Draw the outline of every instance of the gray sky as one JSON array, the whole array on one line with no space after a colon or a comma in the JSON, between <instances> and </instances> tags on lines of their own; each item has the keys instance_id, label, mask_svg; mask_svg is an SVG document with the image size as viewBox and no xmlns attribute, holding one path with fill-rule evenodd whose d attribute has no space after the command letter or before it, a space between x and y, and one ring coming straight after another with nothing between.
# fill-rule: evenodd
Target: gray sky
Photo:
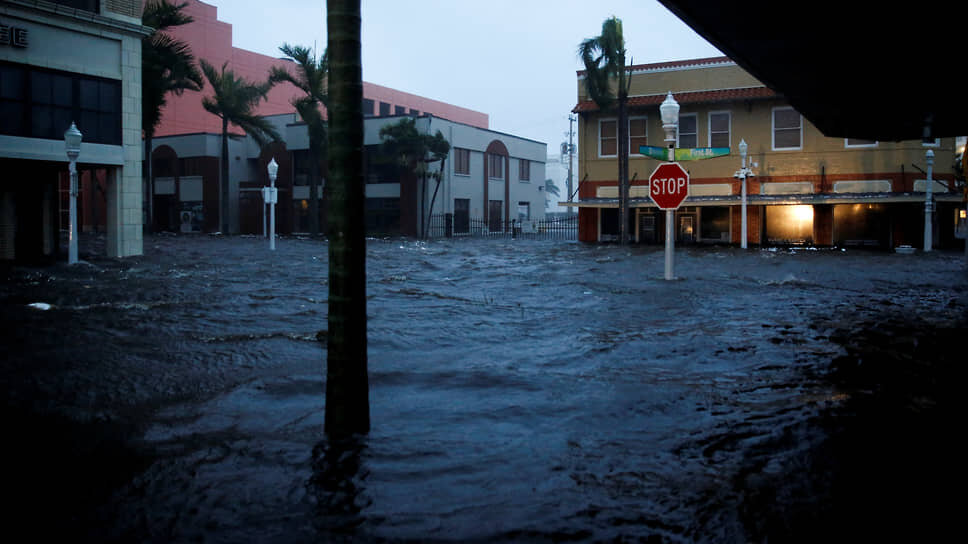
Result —
<instances>
[{"instance_id":1,"label":"gray sky","mask_svg":"<svg viewBox=\"0 0 968 544\"><path fill-rule=\"evenodd\" d=\"M577 101L576 70L582 68L576 52L581 40L600 34L602 22L612 14L622 19L628 52L636 64L715 56L722 54L654 0L557 1L491 0L479 3L462 0L362 0L363 80L489 114L491 129L545 142L550 153L556 153L568 130L567 116ZM278 57L281 43L325 47L325 2L321 0L202 0L218 7L219 19L233 25L234 47Z\"/></svg>"}]
</instances>

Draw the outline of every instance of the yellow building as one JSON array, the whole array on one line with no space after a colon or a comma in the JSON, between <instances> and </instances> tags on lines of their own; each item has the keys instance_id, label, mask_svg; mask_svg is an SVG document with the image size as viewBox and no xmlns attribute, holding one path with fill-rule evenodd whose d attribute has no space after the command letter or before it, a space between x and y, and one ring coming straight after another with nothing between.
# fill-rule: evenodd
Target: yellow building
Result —
<instances>
[{"instance_id":1,"label":"yellow building","mask_svg":"<svg viewBox=\"0 0 968 544\"><path fill-rule=\"evenodd\" d=\"M964 209L962 193L954 187L955 138L921 141L881 142L825 137L782 98L728 58L720 57L633 66L628 105L629 116L630 240L656 244L664 239L663 217L648 196L647 178L661 161L639 153L640 146L666 147L658 108L670 91L680 106L677 148L730 148L729 155L681 163L690 174L690 195L676 213L676 241L741 243L741 182L735 175L741 166L738 144L745 140L753 176L748 179L747 241L751 244L855 245L890 248L905 244L920 247L923 236L929 150L933 153L934 234L936 246L961 245L953 235L958 214ZM584 72L578 72L578 102L573 111L579 114L579 202L580 239L584 241L609 241L618 238L617 137L617 112L601 110L588 96L584 83Z\"/></svg>"}]
</instances>

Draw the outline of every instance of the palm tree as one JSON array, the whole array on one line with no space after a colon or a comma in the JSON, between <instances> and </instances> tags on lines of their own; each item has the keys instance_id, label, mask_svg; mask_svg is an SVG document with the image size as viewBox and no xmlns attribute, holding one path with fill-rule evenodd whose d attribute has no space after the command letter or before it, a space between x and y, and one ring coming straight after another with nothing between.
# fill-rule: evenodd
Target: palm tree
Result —
<instances>
[{"instance_id":1,"label":"palm tree","mask_svg":"<svg viewBox=\"0 0 968 544\"><path fill-rule=\"evenodd\" d=\"M585 67L585 83L587 92L591 98L603 111L610 108L617 102L618 118L618 165L620 244L625 245L628 241L629 187L628 174L628 122L627 107L630 76L626 63L626 52L621 20L613 16L603 22L601 35L584 40L579 46L578 53ZM617 83L613 92L612 82L616 78Z\"/></svg>"},{"instance_id":2,"label":"palm tree","mask_svg":"<svg viewBox=\"0 0 968 544\"><path fill-rule=\"evenodd\" d=\"M330 77L328 83L330 129L328 151L329 178L325 188L328 207L329 277L325 432L331 438L339 439L368 432L370 428L367 363L366 278L366 247L364 223L365 200L363 170L363 120L362 105L363 93L361 55L361 21L360 0L327 0L327 28Z\"/></svg>"},{"instance_id":3,"label":"palm tree","mask_svg":"<svg viewBox=\"0 0 968 544\"><path fill-rule=\"evenodd\" d=\"M222 119L220 171L220 227L223 233L229 233L229 222L228 203L229 197L228 128L231 123L241 128L261 146L266 145L270 139L274 141L281 138L271 124L264 118L260 117L253 111L258 102L265 98L270 88L268 83L259 84L250 82L227 69L228 62L224 63L219 71L202 58L200 64L205 77L213 89L213 95L204 97L202 103L205 110Z\"/></svg>"},{"instance_id":4,"label":"palm tree","mask_svg":"<svg viewBox=\"0 0 968 544\"><path fill-rule=\"evenodd\" d=\"M560 189L557 185L553 179L549 178L545 182L546 204L546 209L550 208L554 197L560 197Z\"/></svg>"},{"instance_id":5,"label":"palm tree","mask_svg":"<svg viewBox=\"0 0 968 544\"><path fill-rule=\"evenodd\" d=\"M318 198L319 164L325 153L326 129L320 106L328 107L327 82L328 61L325 53L319 59L306 47L284 44L279 50L296 62L297 70L295 74L286 69L274 65L270 71L269 82L273 85L287 81L303 92L304 96L292 98L292 103L307 127L309 139L310 161L310 233L316 237L319 233L319 202Z\"/></svg>"},{"instance_id":6,"label":"palm tree","mask_svg":"<svg viewBox=\"0 0 968 544\"><path fill-rule=\"evenodd\" d=\"M424 226L423 232L426 236L429 219L441 181L443 174L445 160L450 150L450 144L439 130L433 136L419 132L416 127L415 119L405 118L398 122L382 127L380 131L383 153L387 156L397 158L410 175L420 175L423 183L422 199L426 194L427 167L429 163L441 161L440 171L432 175L437 181L429 212L425 212L425 216L420 223Z\"/></svg>"},{"instance_id":7,"label":"palm tree","mask_svg":"<svg viewBox=\"0 0 968 544\"><path fill-rule=\"evenodd\" d=\"M167 0L150 0L143 6L142 25L156 29L142 40L142 126L144 134L146 187L149 193L148 202L148 224L153 226L153 189L151 167L151 152L153 136L161 119L161 113L166 103L169 92L180 96L185 90L200 91L203 85L202 76L195 64L191 49L187 43L171 37L166 30L192 22L193 18L181 12L188 3L172 4Z\"/></svg>"}]
</instances>

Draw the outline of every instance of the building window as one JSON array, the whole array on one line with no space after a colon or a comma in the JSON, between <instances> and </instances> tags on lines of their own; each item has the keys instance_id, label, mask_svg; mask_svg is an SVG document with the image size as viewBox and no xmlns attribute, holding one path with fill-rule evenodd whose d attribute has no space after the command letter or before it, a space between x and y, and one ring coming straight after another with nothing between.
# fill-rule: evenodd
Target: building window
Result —
<instances>
[{"instance_id":1,"label":"building window","mask_svg":"<svg viewBox=\"0 0 968 544\"><path fill-rule=\"evenodd\" d=\"M604 157L617 156L618 153L617 148L618 137L617 136L617 120L613 119L604 119L599 121L599 156Z\"/></svg>"},{"instance_id":2,"label":"building window","mask_svg":"<svg viewBox=\"0 0 968 544\"><path fill-rule=\"evenodd\" d=\"M453 222L454 233L467 234L470 230L470 220L469 216L470 208L470 199L456 198L454 200L454 224Z\"/></svg>"},{"instance_id":3,"label":"building window","mask_svg":"<svg viewBox=\"0 0 968 544\"><path fill-rule=\"evenodd\" d=\"M362 101L362 108L364 117L374 117L374 110L375 104L374 100L364 98Z\"/></svg>"},{"instance_id":4,"label":"building window","mask_svg":"<svg viewBox=\"0 0 968 544\"><path fill-rule=\"evenodd\" d=\"M518 214L517 218L519 222L530 220L530 202L518 202Z\"/></svg>"},{"instance_id":5,"label":"building window","mask_svg":"<svg viewBox=\"0 0 968 544\"><path fill-rule=\"evenodd\" d=\"M648 146L647 135L647 117L631 117L629 120L629 155L638 155L640 146Z\"/></svg>"},{"instance_id":6,"label":"building window","mask_svg":"<svg viewBox=\"0 0 968 544\"><path fill-rule=\"evenodd\" d=\"M710 112L709 117L709 147L720 148L730 147L731 114L728 112Z\"/></svg>"},{"instance_id":7,"label":"building window","mask_svg":"<svg viewBox=\"0 0 968 544\"><path fill-rule=\"evenodd\" d=\"M454 158L455 164L455 174L460 175L470 175L470 149L455 148Z\"/></svg>"},{"instance_id":8,"label":"building window","mask_svg":"<svg viewBox=\"0 0 968 544\"><path fill-rule=\"evenodd\" d=\"M677 147L684 148L694 148L698 147L698 131L697 114L684 114L679 116L678 138Z\"/></svg>"},{"instance_id":9,"label":"building window","mask_svg":"<svg viewBox=\"0 0 968 544\"><path fill-rule=\"evenodd\" d=\"M394 115L405 115L406 112L406 108L402 106L394 106Z\"/></svg>"},{"instance_id":10,"label":"building window","mask_svg":"<svg viewBox=\"0 0 968 544\"><path fill-rule=\"evenodd\" d=\"M418 110L411 108L410 111L410 115L417 117L419 117L421 114L420 110Z\"/></svg>"},{"instance_id":11,"label":"building window","mask_svg":"<svg viewBox=\"0 0 968 544\"><path fill-rule=\"evenodd\" d=\"M503 208L503 202L500 200L489 200L488 205L488 230L492 232L499 232L503 230L503 218L502 214Z\"/></svg>"},{"instance_id":12,"label":"building window","mask_svg":"<svg viewBox=\"0 0 968 544\"><path fill-rule=\"evenodd\" d=\"M868 140L852 138L845 138L845 148L868 148L877 146L877 140Z\"/></svg>"},{"instance_id":13,"label":"building window","mask_svg":"<svg viewBox=\"0 0 968 544\"><path fill-rule=\"evenodd\" d=\"M772 131L773 138L772 147L773 150L797 150L802 148L802 120L800 115L797 111L790 107L773 108L772 123L773 124Z\"/></svg>"},{"instance_id":14,"label":"building window","mask_svg":"<svg viewBox=\"0 0 968 544\"><path fill-rule=\"evenodd\" d=\"M504 159L503 155L487 154L488 162L488 177L492 179L504 179L503 167L504 163Z\"/></svg>"},{"instance_id":15,"label":"building window","mask_svg":"<svg viewBox=\"0 0 968 544\"><path fill-rule=\"evenodd\" d=\"M934 138L936 139L926 141L922 140L922 146L925 147L939 147L941 142L941 138Z\"/></svg>"},{"instance_id":16,"label":"building window","mask_svg":"<svg viewBox=\"0 0 968 544\"><path fill-rule=\"evenodd\" d=\"M530 161L525 159L519 159L519 181L530 181Z\"/></svg>"},{"instance_id":17,"label":"building window","mask_svg":"<svg viewBox=\"0 0 968 544\"><path fill-rule=\"evenodd\" d=\"M380 145L366 145L364 148L364 175L365 183L370 184L393 183L400 183L403 172L399 161L382 153Z\"/></svg>"},{"instance_id":18,"label":"building window","mask_svg":"<svg viewBox=\"0 0 968 544\"><path fill-rule=\"evenodd\" d=\"M205 170L205 157L186 157L178 159L178 175L182 177L199 176L204 176Z\"/></svg>"},{"instance_id":19,"label":"building window","mask_svg":"<svg viewBox=\"0 0 968 544\"><path fill-rule=\"evenodd\" d=\"M0 111L3 121L0 125L0 133L13 136L63 140L64 132L74 121L83 134L85 142L115 145L122 144L121 82L69 73L27 68L14 65L0 65Z\"/></svg>"},{"instance_id":20,"label":"building window","mask_svg":"<svg viewBox=\"0 0 968 544\"><path fill-rule=\"evenodd\" d=\"M381 117L390 116L390 103L380 102L379 105L379 116Z\"/></svg>"},{"instance_id":21,"label":"building window","mask_svg":"<svg viewBox=\"0 0 968 544\"><path fill-rule=\"evenodd\" d=\"M69 7L97 13L99 13L99 0L52 0L53 3L63 5Z\"/></svg>"}]
</instances>

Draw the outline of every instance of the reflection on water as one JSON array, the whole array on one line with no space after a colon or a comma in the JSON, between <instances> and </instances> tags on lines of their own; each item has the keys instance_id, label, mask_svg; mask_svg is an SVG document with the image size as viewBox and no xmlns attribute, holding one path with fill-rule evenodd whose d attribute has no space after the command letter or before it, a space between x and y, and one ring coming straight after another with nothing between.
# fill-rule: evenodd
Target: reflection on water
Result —
<instances>
[{"instance_id":1,"label":"reflection on water","mask_svg":"<svg viewBox=\"0 0 968 544\"><path fill-rule=\"evenodd\" d=\"M353 442L332 444L323 439L325 350L316 335L326 328L326 243L282 238L272 254L259 237L147 237L144 257L116 260L91 258L74 268L5 268L2 287L4 419L21 422L11 431L17 460L44 478L21 477L12 489L46 508L22 507L24 518L65 518L63 535L88 535L90 540L262 542L425 540L742 542L822 537L843 501L828 500L845 487L840 451L866 451L845 432L843 413L878 415L854 401L874 386L861 380L841 381L835 364L865 359L864 345L883 343L857 333L880 325L918 339L927 328L963 323L968 295L961 256L938 253L922 256L832 251L768 251L725 248L677 248L677 282L664 282L662 248L502 240L370 240L368 258L369 365L372 433ZM105 488L82 502L74 486L38 487L38 482L60 482L50 450L73 450L78 469ZM37 441L32 435L56 432L57 439ZM933 359L922 349L908 359ZM865 495L847 484L850 498ZM870 461L858 453L852 464Z\"/></svg>"}]
</instances>

